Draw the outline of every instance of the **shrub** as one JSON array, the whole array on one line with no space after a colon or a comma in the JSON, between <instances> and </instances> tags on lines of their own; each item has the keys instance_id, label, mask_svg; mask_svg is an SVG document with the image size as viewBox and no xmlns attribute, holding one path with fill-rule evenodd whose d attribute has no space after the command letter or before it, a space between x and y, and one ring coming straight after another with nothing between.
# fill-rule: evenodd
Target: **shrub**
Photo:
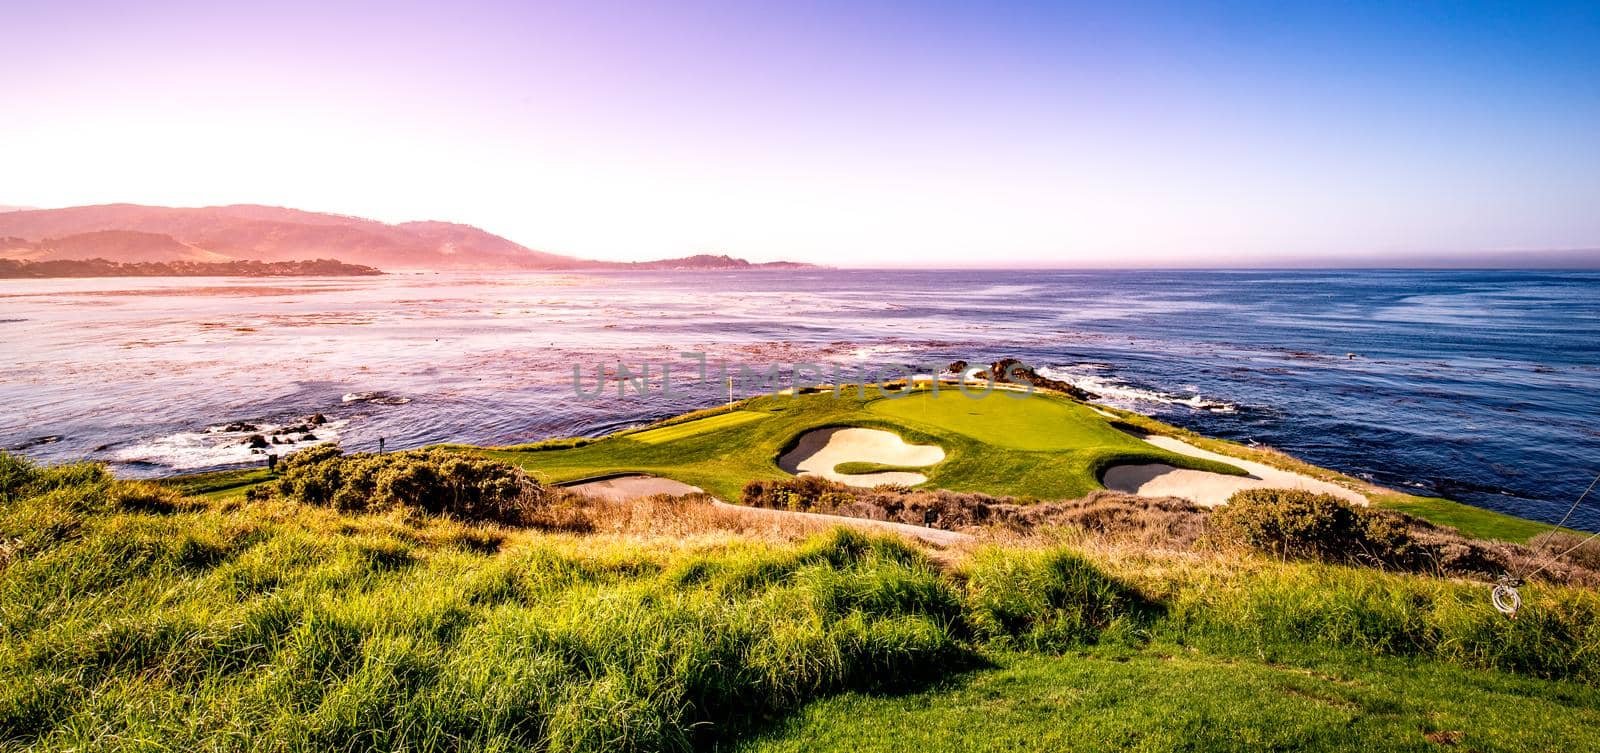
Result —
<instances>
[{"instance_id":1,"label":"shrub","mask_svg":"<svg viewBox=\"0 0 1600 753\"><path fill-rule=\"evenodd\" d=\"M520 525L528 522L532 514L548 499L550 492L520 469L501 462L440 449L417 450L380 454L344 454L337 448L325 445L288 456L282 465L278 479L251 492L254 499L276 496L294 501L349 511L377 511L404 508L435 514L446 514L469 520L488 521Z\"/></svg>"},{"instance_id":2,"label":"shrub","mask_svg":"<svg viewBox=\"0 0 1600 753\"><path fill-rule=\"evenodd\" d=\"M1405 520L1396 514L1354 507L1334 496L1295 489L1249 489L1234 493L1227 506L1212 515L1211 529L1217 542L1242 546L1286 558L1298 558L1337 562L1410 566L1417 556Z\"/></svg>"},{"instance_id":3,"label":"shrub","mask_svg":"<svg viewBox=\"0 0 1600 753\"><path fill-rule=\"evenodd\" d=\"M994 526L1023 531L1045 526L1068 526L1103 536L1179 548L1196 542L1203 534L1208 512L1186 500L1171 497L1149 498L1103 490L1095 491L1081 499L1046 502L942 490L917 490L902 486L885 485L869 489L855 488L810 475L789 479L751 482L745 486L742 501L748 506L807 511L928 526L949 530Z\"/></svg>"},{"instance_id":4,"label":"shrub","mask_svg":"<svg viewBox=\"0 0 1600 753\"><path fill-rule=\"evenodd\" d=\"M1600 570L1600 538L1589 536L1582 536L1556 531L1535 536L1529 543L1531 549L1546 556L1591 570Z\"/></svg>"},{"instance_id":5,"label":"shrub","mask_svg":"<svg viewBox=\"0 0 1600 753\"><path fill-rule=\"evenodd\" d=\"M749 506L798 511L831 512L854 501L855 494L851 487L817 476L799 476L791 479L775 480L757 480L747 483L742 492L742 501Z\"/></svg>"}]
</instances>

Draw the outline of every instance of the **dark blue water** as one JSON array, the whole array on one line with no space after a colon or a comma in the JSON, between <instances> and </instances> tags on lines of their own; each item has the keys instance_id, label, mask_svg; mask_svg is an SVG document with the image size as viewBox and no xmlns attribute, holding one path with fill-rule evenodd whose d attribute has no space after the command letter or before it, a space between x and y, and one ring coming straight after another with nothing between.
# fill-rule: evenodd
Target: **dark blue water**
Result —
<instances>
[{"instance_id":1,"label":"dark blue water","mask_svg":"<svg viewBox=\"0 0 1600 753\"><path fill-rule=\"evenodd\" d=\"M687 370L680 351L706 351L710 360L763 366L804 361L873 368L901 361L989 360L1014 355L1106 396L1106 400L1213 436L1264 444L1375 482L1544 520L1558 519L1600 468L1600 272L1317 272L802 271L746 273L488 274L398 275L370 280L274 281L225 280L6 281L0 289L0 402L0 443L51 461L89 456L141 476L256 461L209 427L232 420L282 421L320 410L338 421L324 436L361 449L386 436L391 448L448 440L501 443L606 431L727 399L724 382L680 383L677 394L584 401L571 392L571 366L670 361ZM1573 517L1580 527L1600 529L1600 499Z\"/></svg>"}]
</instances>

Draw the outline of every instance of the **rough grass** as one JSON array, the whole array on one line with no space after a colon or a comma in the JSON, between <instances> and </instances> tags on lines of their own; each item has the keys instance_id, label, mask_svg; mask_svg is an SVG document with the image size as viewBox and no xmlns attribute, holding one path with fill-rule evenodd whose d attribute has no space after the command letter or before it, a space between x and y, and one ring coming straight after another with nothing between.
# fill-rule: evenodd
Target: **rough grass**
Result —
<instances>
[{"instance_id":1,"label":"rough grass","mask_svg":"<svg viewBox=\"0 0 1600 753\"><path fill-rule=\"evenodd\" d=\"M412 750L684 750L708 744L810 698L844 688L898 688L971 664L973 653L959 637L960 593L919 552L895 541L837 531L798 545L776 547L738 540L708 547L653 547L516 534L498 543L478 529L444 521L352 516L291 505L161 515L117 510L99 482L68 498L51 492L6 506L0 527L7 537L50 515L78 511L73 529L34 543L0 573L0 748L134 749L154 740L171 749Z\"/></svg>"},{"instance_id":2,"label":"rough grass","mask_svg":"<svg viewBox=\"0 0 1600 753\"><path fill-rule=\"evenodd\" d=\"M199 503L153 485L116 482L94 465L42 469L0 462L0 541L10 542L0 588L0 749L656 751L724 748L747 741L828 750L847 738L815 709L848 710L861 749L965 750L1020 740L1082 740L1081 749L1180 747L1189 738L1216 749L1377 744L1388 733L1412 746L1417 734L1460 731L1479 750L1595 749L1595 689L1600 682L1600 597L1589 591L1535 585L1515 622L1493 612L1482 585L1224 553L1170 553L1079 544L994 545L933 556L904 541L834 530L808 537L731 535L729 518L683 516L704 530L653 529L679 517L631 505L599 507L588 535L549 534L425 515L403 508L361 515L279 501ZM950 724L919 716L920 709L944 709Z\"/></svg>"}]
</instances>

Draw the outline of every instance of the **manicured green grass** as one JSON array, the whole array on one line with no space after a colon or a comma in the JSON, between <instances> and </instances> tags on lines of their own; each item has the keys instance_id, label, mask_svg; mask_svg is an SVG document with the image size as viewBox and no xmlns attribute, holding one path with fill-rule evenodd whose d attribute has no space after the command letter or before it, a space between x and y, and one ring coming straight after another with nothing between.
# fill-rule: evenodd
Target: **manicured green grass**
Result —
<instances>
[{"instance_id":1,"label":"manicured green grass","mask_svg":"<svg viewBox=\"0 0 1600 753\"><path fill-rule=\"evenodd\" d=\"M989 444L1019 450L1074 450L1089 447L1141 447L1139 441L1109 426L1104 418L1080 405L1062 400L1028 398L1027 394L998 391L983 397L970 397L951 387L944 387L936 393L924 388L898 398L877 400L867 406L871 413L895 421L952 432Z\"/></svg>"},{"instance_id":2,"label":"manicured green grass","mask_svg":"<svg viewBox=\"0 0 1600 753\"><path fill-rule=\"evenodd\" d=\"M850 475L858 475L885 472L909 472L925 474L933 466L907 466L870 462L848 462L839 464L834 469L835 473Z\"/></svg>"},{"instance_id":3,"label":"manicured green grass","mask_svg":"<svg viewBox=\"0 0 1600 753\"><path fill-rule=\"evenodd\" d=\"M869 389L865 398L850 390L793 396L770 396L744 401L735 412L705 412L686 422L598 439L578 447L486 449L489 456L519 464L544 480L558 483L617 473L651 473L695 485L725 500L736 501L743 485L753 479L786 478L775 461L805 430L840 425L876 427L896 432L909 442L942 446L947 459L921 472L929 476L928 487L1035 498L1072 498L1100 488L1099 477L1106 467L1119 463L1167 463L1179 467L1242 474L1237 468L1164 451L1120 433L1087 407L1060 396L1037 394L1021 399L1000 391L977 401L948 388L935 397L926 387L891 399ZM671 441L639 441L641 435L683 431ZM729 421L721 417L740 414L769 416L765 419Z\"/></svg>"},{"instance_id":4,"label":"manicured green grass","mask_svg":"<svg viewBox=\"0 0 1600 753\"><path fill-rule=\"evenodd\" d=\"M626 435L631 440L648 444L657 444L674 441L699 434L768 418L770 414L760 412L743 410L734 410L706 417L632 433Z\"/></svg>"},{"instance_id":5,"label":"manicured green grass","mask_svg":"<svg viewBox=\"0 0 1600 753\"><path fill-rule=\"evenodd\" d=\"M998 668L967 674L932 689L899 696L853 692L812 704L782 726L739 748L746 753L847 753L965 751L1349 751L1436 751L1456 748L1486 752L1575 751L1595 746L1600 719L1600 695L1594 688L1565 683L1531 681L1499 674L1404 660L1345 657L1337 662L1298 666L1198 653L1180 646L1154 645L1138 651L1045 657L1018 655L1000 657Z\"/></svg>"}]
</instances>

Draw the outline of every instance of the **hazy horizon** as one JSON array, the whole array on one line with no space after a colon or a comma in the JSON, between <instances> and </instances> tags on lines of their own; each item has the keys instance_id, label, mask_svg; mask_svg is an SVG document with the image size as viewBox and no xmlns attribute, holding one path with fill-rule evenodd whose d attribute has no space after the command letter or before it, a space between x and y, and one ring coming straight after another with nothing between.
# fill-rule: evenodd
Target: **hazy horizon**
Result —
<instances>
[{"instance_id":1,"label":"hazy horizon","mask_svg":"<svg viewBox=\"0 0 1600 753\"><path fill-rule=\"evenodd\" d=\"M9 59L28 71L0 82L10 115L0 126L0 203L46 207L115 203L187 206L258 203L396 222L431 219L470 224L537 250L598 260L631 261L709 253L850 267L1167 268L1542 266L1552 259L1600 265L1600 5L1577 3L1392 7L1370 1L1317 9L1246 3L1129 6L833 4L781 9L710 3L655 5L468 3L447 8L391 4L277 4L270 11L163 0L153 3L71 2L11 8Z\"/></svg>"},{"instance_id":2,"label":"hazy horizon","mask_svg":"<svg viewBox=\"0 0 1600 753\"><path fill-rule=\"evenodd\" d=\"M931 264L866 262L857 264L812 262L826 268L899 271L912 270L1069 270L1096 271L1141 270L1284 271L1435 270L1583 270L1600 269L1600 248L1575 249L1516 249L1455 253L1442 252L1387 256L1379 254L1360 254L1292 257L1282 256L1253 259L1254 263L1230 264L1226 256L1214 256L1191 260L1186 263L1141 263L1091 256L1057 264L1041 263L980 262ZM62 209L71 207L45 207L25 205L0 205L0 212ZM724 255L743 258L740 254L720 249L704 249L683 255ZM647 257L640 259L612 260L596 258L592 261L655 261L665 257ZM432 217L398 222L425 221L453 222L447 218ZM339 212L304 210L322 214L355 216ZM802 259L756 259L753 261L806 261ZM106 206L130 203L118 202Z\"/></svg>"}]
</instances>

